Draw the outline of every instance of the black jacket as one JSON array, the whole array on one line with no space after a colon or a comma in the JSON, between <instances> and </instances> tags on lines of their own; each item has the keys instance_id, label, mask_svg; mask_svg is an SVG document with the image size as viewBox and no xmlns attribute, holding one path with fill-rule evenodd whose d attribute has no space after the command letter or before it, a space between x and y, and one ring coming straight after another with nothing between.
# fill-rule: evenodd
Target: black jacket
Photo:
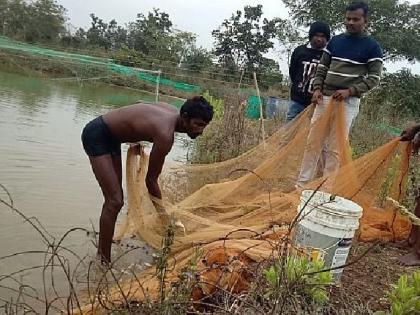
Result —
<instances>
[{"instance_id":1,"label":"black jacket","mask_svg":"<svg viewBox=\"0 0 420 315\"><path fill-rule=\"evenodd\" d=\"M308 44L299 46L293 51L291 58L289 72L290 79L292 83L291 92L291 99L303 105L310 105L313 91L312 88L313 81L317 68L319 62L323 53L323 50L312 49L309 43Z\"/></svg>"}]
</instances>

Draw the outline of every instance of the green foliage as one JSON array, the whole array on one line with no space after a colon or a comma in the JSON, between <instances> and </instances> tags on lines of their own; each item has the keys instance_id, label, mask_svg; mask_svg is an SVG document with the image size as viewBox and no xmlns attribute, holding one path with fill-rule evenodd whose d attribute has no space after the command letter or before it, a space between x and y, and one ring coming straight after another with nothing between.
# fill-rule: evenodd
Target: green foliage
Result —
<instances>
[{"instance_id":1,"label":"green foliage","mask_svg":"<svg viewBox=\"0 0 420 315\"><path fill-rule=\"evenodd\" d=\"M344 12L346 5L349 1L345 0L325 0L321 1L311 0L300 0L296 1L292 0L282 0L290 11L292 20L298 25L303 26L308 26L312 22L317 20L325 22L329 24L332 30L336 30L340 28L344 19Z\"/></svg>"},{"instance_id":2,"label":"green foliage","mask_svg":"<svg viewBox=\"0 0 420 315\"><path fill-rule=\"evenodd\" d=\"M264 18L261 22L263 12L261 4L256 6L245 6L243 12L239 10L228 19L226 19L218 29L213 31L212 34L216 41L215 54L218 58L221 65L233 72L243 68L251 77L253 71L262 72L275 72L279 73L278 66L274 61L263 56L274 46L272 40L275 36L276 28L276 20L269 20Z\"/></svg>"},{"instance_id":3,"label":"green foliage","mask_svg":"<svg viewBox=\"0 0 420 315\"><path fill-rule=\"evenodd\" d=\"M417 102L420 98L420 76L413 75L409 70L405 69L398 72L390 74L386 74L382 80L381 86L373 91L369 96L369 101L373 105L369 108L372 115L378 112L378 106L381 106L390 116L399 117L408 117L412 119L420 118L420 107Z\"/></svg>"},{"instance_id":4,"label":"green foliage","mask_svg":"<svg viewBox=\"0 0 420 315\"><path fill-rule=\"evenodd\" d=\"M171 32L172 24L168 14L164 12L159 12L159 9L153 9L153 12L149 12L147 16L141 13L137 14L137 18L135 22L129 23L129 31L130 35L128 47L149 55L152 52L160 50L162 45L164 45Z\"/></svg>"},{"instance_id":5,"label":"green foliage","mask_svg":"<svg viewBox=\"0 0 420 315\"><path fill-rule=\"evenodd\" d=\"M265 89L272 87L270 88L275 88L279 89L282 87L283 79L283 75L280 70L279 67L278 63L273 60L269 59L266 63L264 67L261 71L258 76L258 83L260 88Z\"/></svg>"},{"instance_id":6,"label":"green foliage","mask_svg":"<svg viewBox=\"0 0 420 315\"><path fill-rule=\"evenodd\" d=\"M103 20L97 17L93 13L90 16L92 20L91 23L91 27L85 34L88 45L100 47L106 50L124 47L126 43L128 34L127 35L127 30L120 26L118 26L117 22L113 19L108 23L104 23ZM79 30L79 34L76 33L77 36L84 35L83 30Z\"/></svg>"},{"instance_id":7,"label":"green foliage","mask_svg":"<svg viewBox=\"0 0 420 315\"><path fill-rule=\"evenodd\" d=\"M171 247L173 243L175 235L175 227L172 218L166 229L165 234L162 240L162 245L161 249L157 254L155 259L156 269L156 276L159 281L159 298L162 303L165 299L165 292L166 284L165 282L167 274L168 268L168 262L171 251Z\"/></svg>"},{"instance_id":8,"label":"green foliage","mask_svg":"<svg viewBox=\"0 0 420 315\"><path fill-rule=\"evenodd\" d=\"M330 272L319 272L324 269L324 263L320 260L309 261L308 257L291 255L287 259L284 266L281 265L281 262L277 262L264 272L267 281L269 286L266 297L270 297L277 294L288 287L295 290L296 294L318 305L323 305L329 301L329 298L325 287L332 283L332 276Z\"/></svg>"},{"instance_id":9,"label":"green foliage","mask_svg":"<svg viewBox=\"0 0 420 315\"><path fill-rule=\"evenodd\" d=\"M66 10L54 0L38 0L29 2L21 0L0 0L0 34L29 42L54 42L58 41L59 37L64 31L64 24L66 20Z\"/></svg>"},{"instance_id":10,"label":"green foliage","mask_svg":"<svg viewBox=\"0 0 420 315\"><path fill-rule=\"evenodd\" d=\"M393 290L389 295L389 299L391 303L391 307L390 312L376 312L375 315L385 315L389 314L394 315L414 315L420 313L420 271L415 271L411 277L409 277L406 275L402 275L399 279L396 285L393 286Z\"/></svg>"},{"instance_id":11,"label":"green foliage","mask_svg":"<svg viewBox=\"0 0 420 315\"><path fill-rule=\"evenodd\" d=\"M407 2L401 2L397 0L368 0L370 11L368 29L372 36L379 41L387 56L397 58L420 59L420 5L417 4L411 5ZM312 22L318 20L327 22L331 27L334 32L343 31L343 27L345 8L350 1L346 0L325 0L321 1L315 0L282 0L290 10L292 18L298 26L307 26Z\"/></svg>"},{"instance_id":12,"label":"green foliage","mask_svg":"<svg viewBox=\"0 0 420 315\"><path fill-rule=\"evenodd\" d=\"M212 56L210 52L203 48L192 47L189 51L187 51L182 62L182 68L190 70L191 72L198 73L204 70L211 68L213 64L212 60Z\"/></svg>"},{"instance_id":13,"label":"green foliage","mask_svg":"<svg viewBox=\"0 0 420 315\"><path fill-rule=\"evenodd\" d=\"M221 119L223 117L224 111L224 103L223 99L219 99L214 97L210 95L209 91L207 91L203 93L203 97L213 106L214 114L214 119L217 120Z\"/></svg>"},{"instance_id":14,"label":"green foliage","mask_svg":"<svg viewBox=\"0 0 420 315\"><path fill-rule=\"evenodd\" d=\"M420 106L418 106L418 100L420 97L420 76L411 74L409 70L403 70L396 73L389 74L385 74L379 86L362 98L362 103L359 114L352 129L351 135L351 143L355 157L359 157L386 143L392 138L398 135L400 130L402 130L409 125L409 121L416 122L420 119Z\"/></svg>"},{"instance_id":15,"label":"green foliage","mask_svg":"<svg viewBox=\"0 0 420 315\"><path fill-rule=\"evenodd\" d=\"M172 22L168 14L164 12L160 12L159 9L153 9L153 12L149 12L147 16L139 13L135 22L129 23L128 30L128 47L146 55L150 55L157 59L170 60L175 62L179 62L182 56L183 50L194 45L196 37L193 33L179 31L172 29Z\"/></svg>"},{"instance_id":16,"label":"green foliage","mask_svg":"<svg viewBox=\"0 0 420 315\"><path fill-rule=\"evenodd\" d=\"M301 33L296 27L292 21L288 20L277 19L276 36L277 40L281 43L288 55L289 58L292 52L297 46L302 44L306 42L308 37L306 35L302 37Z\"/></svg>"}]
</instances>

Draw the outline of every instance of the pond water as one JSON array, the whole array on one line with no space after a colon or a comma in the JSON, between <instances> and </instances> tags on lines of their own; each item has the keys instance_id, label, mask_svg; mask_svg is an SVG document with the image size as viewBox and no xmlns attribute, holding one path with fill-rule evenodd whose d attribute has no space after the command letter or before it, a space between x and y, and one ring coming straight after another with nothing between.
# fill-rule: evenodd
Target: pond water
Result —
<instances>
[{"instance_id":1,"label":"pond water","mask_svg":"<svg viewBox=\"0 0 420 315\"><path fill-rule=\"evenodd\" d=\"M25 76L21 74L9 73L0 70L0 184L7 188L14 205L28 217L36 218L50 234L58 238L71 228L78 227L93 230L92 225L97 231L102 201L102 195L90 167L89 161L83 150L80 138L81 130L87 122L99 115L120 106L131 104L140 100L153 101L154 95L133 90L97 83L85 82L81 85L76 82L66 82ZM45 250L45 246L40 235L26 222L6 205L0 203L0 257L28 250ZM28 254L0 260L0 277L21 269L42 265L43 255L32 255ZM66 243L79 255L94 254L95 250L91 239L83 232L74 232L66 239ZM186 159L185 137L177 135L174 147L167 159L167 164L179 163ZM178 99L161 97L160 101L165 101L177 106L183 103ZM37 270L21 273L30 281L34 281ZM9 201L9 196L2 190L0 196L2 200ZM123 155L128 147L123 144ZM0 297L6 294L0 288ZM138 254L140 258L146 252Z\"/></svg>"}]
</instances>

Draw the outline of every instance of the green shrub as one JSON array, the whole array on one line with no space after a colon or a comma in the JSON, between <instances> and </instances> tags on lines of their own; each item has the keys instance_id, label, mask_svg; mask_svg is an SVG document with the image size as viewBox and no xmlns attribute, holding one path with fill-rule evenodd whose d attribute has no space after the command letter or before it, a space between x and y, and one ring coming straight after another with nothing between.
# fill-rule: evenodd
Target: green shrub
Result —
<instances>
[{"instance_id":1,"label":"green shrub","mask_svg":"<svg viewBox=\"0 0 420 315\"><path fill-rule=\"evenodd\" d=\"M268 299L284 290L293 291L297 295L312 303L319 305L324 305L329 301L329 297L325 287L332 283L332 276L330 272L321 272L324 268L324 264L322 260L318 260L310 261L307 257L291 255L286 260L285 264L283 266L280 261L276 263L264 272L267 281L269 285L266 296Z\"/></svg>"},{"instance_id":2,"label":"green shrub","mask_svg":"<svg viewBox=\"0 0 420 315\"><path fill-rule=\"evenodd\" d=\"M394 315L411 315L420 314L420 271L415 271L411 277L407 275L402 275L399 279L396 285L393 286L393 290L389 293L388 297L391 304L390 311L388 312L376 312L375 315L385 315L389 314Z\"/></svg>"},{"instance_id":3,"label":"green shrub","mask_svg":"<svg viewBox=\"0 0 420 315\"><path fill-rule=\"evenodd\" d=\"M223 117L224 111L224 103L223 99L219 99L214 97L211 95L210 95L209 91L205 91L203 94L203 97L213 106L214 114L214 118L215 120L219 120Z\"/></svg>"}]
</instances>

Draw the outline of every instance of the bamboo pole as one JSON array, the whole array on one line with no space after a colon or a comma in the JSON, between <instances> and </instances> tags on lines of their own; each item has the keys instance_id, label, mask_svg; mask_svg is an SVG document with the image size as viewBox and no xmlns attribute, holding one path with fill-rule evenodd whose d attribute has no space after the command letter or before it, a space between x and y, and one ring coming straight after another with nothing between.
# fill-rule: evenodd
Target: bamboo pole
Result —
<instances>
[{"instance_id":1,"label":"bamboo pole","mask_svg":"<svg viewBox=\"0 0 420 315\"><path fill-rule=\"evenodd\" d=\"M244 72L244 70L241 71L240 80L238 86L238 95L240 94L240 90L242 83Z\"/></svg>"},{"instance_id":2,"label":"bamboo pole","mask_svg":"<svg viewBox=\"0 0 420 315\"><path fill-rule=\"evenodd\" d=\"M255 86L257 92L257 96L259 100L260 112L260 116L261 130L262 138L265 148L265 131L263 117L263 107L259 89L258 84L256 73L254 70L253 74Z\"/></svg>"},{"instance_id":3,"label":"bamboo pole","mask_svg":"<svg viewBox=\"0 0 420 315\"><path fill-rule=\"evenodd\" d=\"M158 73L156 85L155 98L155 102L158 102L159 100L159 90L160 80L161 74L161 70L159 70Z\"/></svg>"}]
</instances>

